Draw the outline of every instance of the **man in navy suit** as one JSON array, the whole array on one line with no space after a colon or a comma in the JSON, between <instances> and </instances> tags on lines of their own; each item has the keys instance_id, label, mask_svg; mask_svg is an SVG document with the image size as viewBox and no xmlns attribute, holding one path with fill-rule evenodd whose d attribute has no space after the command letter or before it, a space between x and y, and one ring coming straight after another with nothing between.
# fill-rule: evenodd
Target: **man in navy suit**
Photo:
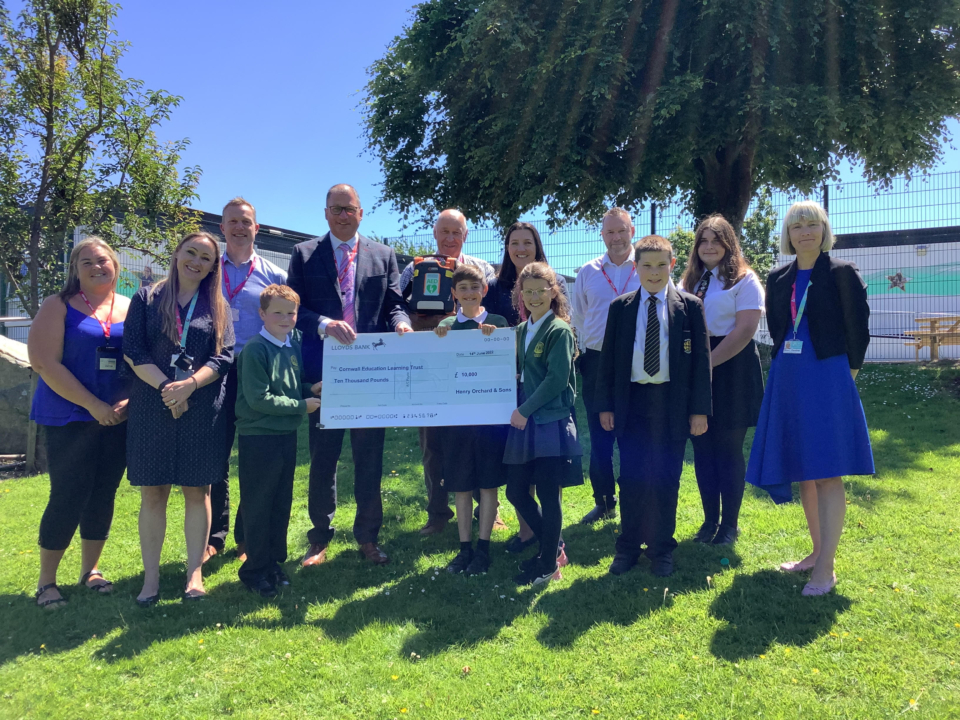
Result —
<instances>
[{"instance_id":1,"label":"man in navy suit","mask_svg":"<svg viewBox=\"0 0 960 720\"><path fill-rule=\"evenodd\" d=\"M322 379L323 336L330 335L343 344L351 344L359 333L387 332L393 330L401 334L412 331L399 288L399 274L395 252L387 246L371 241L357 232L364 213L356 191L351 185L337 184L327 192L325 214L330 230L326 235L296 245L292 251L287 284L301 296L297 326L303 333L302 346L305 380L312 383ZM383 428L350 429L354 469L354 493L357 507L353 531L364 558L376 564L386 564L390 560L378 545L378 534L384 518L380 493L385 433ZM311 464L309 480L308 510L313 527L308 533L309 548L303 560L304 567L326 562L327 548L334 531L332 523L336 509L336 472L345 429L320 429L311 421L309 429Z\"/></svg>"}]
</instances>

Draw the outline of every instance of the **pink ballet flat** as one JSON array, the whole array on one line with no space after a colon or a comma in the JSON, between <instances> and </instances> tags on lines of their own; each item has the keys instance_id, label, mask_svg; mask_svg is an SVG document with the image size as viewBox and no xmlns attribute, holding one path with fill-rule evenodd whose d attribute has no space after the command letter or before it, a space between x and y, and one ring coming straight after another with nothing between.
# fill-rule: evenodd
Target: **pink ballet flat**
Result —
<instances>
[{"instance_id":1,"label":"pink ballet flat","mask_svg":"<svg viewBox=\"0 0 960 720\"><path fill-rule=\"evenodd\" d=\"M825 586L818 586L811 583L807 583L802 590L801 595L806 597L810 597L826 595L833 590L837 583L836 575L834 574L830 583Z\"/></svg>"},{"instance_id":2,"label":"pink ballet flat","mask_svg":"<svg viewBox=\"0 0 960 720\"><path fill-rule=\"evenodd\" d=\"M814 564L804 565L802 561L790 561L783 563L779 566L782 571L790 573L798 573L810 571L814 566Z\"/></svg>"}]
</instances>

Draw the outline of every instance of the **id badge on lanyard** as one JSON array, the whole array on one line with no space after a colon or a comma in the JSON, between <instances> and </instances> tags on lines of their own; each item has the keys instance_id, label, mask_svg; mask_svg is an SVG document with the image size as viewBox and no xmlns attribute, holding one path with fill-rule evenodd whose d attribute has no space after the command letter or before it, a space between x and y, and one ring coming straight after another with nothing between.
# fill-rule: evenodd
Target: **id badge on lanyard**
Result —
<instances>
[{"instance_id":1,"label":"id badge on lanyard","mask_svg":"<svg viewBox=\"0 0 960 720\"><path fill-rule=\"evenodd\" d=\"M802 353L803 341L797 339L797 332L802 318L812 282L808 282L804 295L798 308L796 302L796 282L794 282L792 287L791 304L791 313L793 321L793 338L784 341L784 353L798 355Z\"/></svg>"},{"instance_id":2,"label":"id badge on lanyard","mask_svg":"<svg viewBox=\"0 0 960 720\"><path fill-rule=\"evenodd\" d=\"M121 358L121 349L110 345L112 317L115 299L115 293L112 298L110 310L106 320L101 320L97 317L96 312L82 290L78 293L91 312L91 316L99 323L104 334L105 344L96 348L96 370L101 371L117 371L118 363Z\"/></svg>"},{"instance_id":3,"label":"id badge on lanyard","mask_svg":"<svg viewBox=\"0 0 960 720\"><path fill-rule=\"evenodd\" d=\"M172 355L170 365L175 368L175 381L181 381L187 379L193 374L193 370L192 366L194 358L188 355L186 351L186 342L192 317L199 293L198 291L192 298L187 314L185 323L181 323L179 313L179 309L175 310L175 314L180 338L179 348L179 352Z\"/></svg>"}]
</instances>

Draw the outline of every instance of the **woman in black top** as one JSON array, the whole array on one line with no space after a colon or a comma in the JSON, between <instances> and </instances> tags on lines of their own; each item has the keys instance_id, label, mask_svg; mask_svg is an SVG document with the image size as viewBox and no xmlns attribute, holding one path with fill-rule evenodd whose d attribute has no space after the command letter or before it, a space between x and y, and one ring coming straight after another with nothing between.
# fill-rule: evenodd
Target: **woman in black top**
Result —
<instances>
[{"instance_id":1,"label":"woman in black top","mask_svg":"<svg viewBox=\"0 0 960 720\"><path fill-rule=\"evenodd\" d=\"M138 377L130 400L128 442L128 477L132 485L142 488L139 526L144 569L144 586L136 600L145 607L159 600L159 561L165 533L167 502L172 484L181 486L185 500L185 530L188 558L188 570L184 601L204 596L201 566L210 524L210 485L222 481L225 424L221 411L226 373L233 360L234 334L229 312L220 290L221 274L219 244L209 233L191 233L176 248L167 278L139 291L132 301L126 322L123 347L126 358Z\"/></svg>"}]
</instances>

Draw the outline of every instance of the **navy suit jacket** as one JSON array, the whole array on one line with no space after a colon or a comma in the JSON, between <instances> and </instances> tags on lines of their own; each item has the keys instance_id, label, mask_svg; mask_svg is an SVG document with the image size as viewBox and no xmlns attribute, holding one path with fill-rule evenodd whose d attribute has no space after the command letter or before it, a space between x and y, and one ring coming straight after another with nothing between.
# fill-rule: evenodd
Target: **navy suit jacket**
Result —
<instances>
[{"instance_id":1,"label":"navy suit jacket","mask_svg":"<svg viewBox=\"0 0 960 720\"><path fill-rule=\"evenodd\" d=\"M314 382L322 379L322 339L318 334L319 323L326 319L343 320L343 298L339 285L333 240L328 234L294 245L290 260L287 284L299 294L301 301L297 324L303 335L302 349L305 381ZM392 332L401 323L409 323L406 307L399 290L399 274L395 251L391 248L358 234L355 281L355 306L356 328L358 333Z\"/></svg>"},{"instance_id":2,"label":"navy suit jacket","mask_svg":"<svg viewBox=\"0 0 960 720\"><path fill-rule=\"evenodd\" d=\"M686 437L689 433L689 415L712 415L711 358L702 302L693 295L667 287L666 298L669 327L669 413L665 420L675 437ZM618 297L611 303L605 332L596 389L598 411L614 411L614 433L618 438L623 435L629 413L631 375L638 314L641 303L639 290Z\"/></svg>"}]
</instances>

